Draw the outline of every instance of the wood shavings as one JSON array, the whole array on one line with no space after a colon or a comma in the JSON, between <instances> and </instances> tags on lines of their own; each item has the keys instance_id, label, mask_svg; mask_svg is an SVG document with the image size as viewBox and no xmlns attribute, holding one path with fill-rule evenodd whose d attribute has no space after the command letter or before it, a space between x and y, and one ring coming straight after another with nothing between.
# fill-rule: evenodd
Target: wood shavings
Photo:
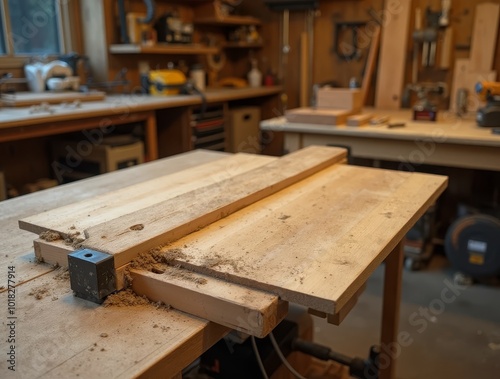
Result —
<instances>
[{"instance_id":1,"label":"wood shavings","mask_svg":"<svg viewBox=\"0 0 500 379\"><path fill-rule=\"evenodd\" d=\"M31 290L28 295L30 296L34 296L36 298L34 299L40 300L49 295L50 293L48 292L50 292L48 287L44 285L42 285Z\"/></svg>"},{"instance_id":2,"label":"wood shavings","mask_svg":"<svg viewBox=\"0 0 500 379\"><path fill-rule=\"evenodd\" d=\"M152 303L144 296L140 296L138 295L130 289L127 289L108 296L103 304L105 307L114 306L120 307L148 305Z\"/></svg>"},{"instance_id":3,"label":"wood shavings","mask_svg":"<svg viewBox=\"0 0 500 379\"><path fill-rule=\"evenodd\" d=\"M40 233L39 237L44 240L48 242L52 242L63 239L62 238L62 237L58 232L50 231L45 231L41 233Z\"/></svg>"}]
</instances>

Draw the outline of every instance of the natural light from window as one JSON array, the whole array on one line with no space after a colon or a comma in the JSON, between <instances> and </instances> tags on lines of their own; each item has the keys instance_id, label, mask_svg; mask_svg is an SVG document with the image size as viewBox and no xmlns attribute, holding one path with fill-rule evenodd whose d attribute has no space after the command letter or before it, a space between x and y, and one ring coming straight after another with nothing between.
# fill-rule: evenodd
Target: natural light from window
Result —
<instances>
[{"instance_id":1,"label":"natural light from window","mask_svg":"<svg viewBox=\"0 0 500 379\"><path fill-rule=\"evenodd\" d=\"M17 55L36 55L57 54L61 52L59 34L60 18L58 4L58 0L9 0L4 3L8 19L1 31L0 52L4 54Z\"/></svg>"}]
</instances>

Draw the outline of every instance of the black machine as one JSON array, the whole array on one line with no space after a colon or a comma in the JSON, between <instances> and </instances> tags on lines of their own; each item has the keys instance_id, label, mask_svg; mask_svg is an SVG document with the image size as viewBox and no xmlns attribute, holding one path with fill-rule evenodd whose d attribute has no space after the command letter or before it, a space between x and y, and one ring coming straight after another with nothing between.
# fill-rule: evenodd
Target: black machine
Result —
<instances>
[{"instance_id":1,"label":"black machine","mask_svg":"<svg viewBox=\"0 0 500 379\"><path fill-rule=\"evenodd\" d=\"M481 100L487 102L485 107L478 109L476 116L477 125L485 127L500 127L500 82L491 82L483 81L476 84L475 90Z\"/></svg>"},{"instance_id":2,"label":"black machine","mask_svg":"<svg viewBox=\"0 0 500 379\"><path fill-rule=\"evenodd\" d=\"M268 6L269 9L274 11L291 10L296 11L300 10L317 9L319 4L319 0L264 0L264 4Z\"/></svg>"},{"instance_id":3,"label":"black machine","mask_svg":"<svg viewBox=\"0 0 500 379\"><path fill-rule=\"evenodd\" d=\"M451 225L447 232L445 240L445 251L448 258L456 269L468 276L479 279L500 276L500 219L491 215L478 213L466 215L459 218Z\"/></svg>"}]
</instances>

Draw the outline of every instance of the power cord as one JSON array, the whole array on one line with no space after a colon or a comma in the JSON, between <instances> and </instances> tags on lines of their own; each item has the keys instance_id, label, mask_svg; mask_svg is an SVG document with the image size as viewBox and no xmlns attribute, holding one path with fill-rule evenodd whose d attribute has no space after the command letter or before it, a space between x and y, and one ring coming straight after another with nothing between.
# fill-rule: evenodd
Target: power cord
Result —
<instances>
[{"instance_id":1,"label":"power cord","mask_svg":"<svg viewBox=\"0 0 500 379\"><path fill-rule=\"evenodd\" d=\"M261 371L262 375L264 379L269 379L262 361L256 344L255 338L252 334L251 337L251 341L253 350L257 360L257 362Z\"/></svg>"},{"instance_id":2,"label":"power cord","mask_svg":"<svg viewBox=\"0 0 500 379\"><path fill-rule=\"evenodd\" d=\"M280 359L285 366L296 378L301 379L307 379L304 377L293 368L284 356L272 332L269 332L269 337L274 348Z\"/></svg>"}]
</instances>

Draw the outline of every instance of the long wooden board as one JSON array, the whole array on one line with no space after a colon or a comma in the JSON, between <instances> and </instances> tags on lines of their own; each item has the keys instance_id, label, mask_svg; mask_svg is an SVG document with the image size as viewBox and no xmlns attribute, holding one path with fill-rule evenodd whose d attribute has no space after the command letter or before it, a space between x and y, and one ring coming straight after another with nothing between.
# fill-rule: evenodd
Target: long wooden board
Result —
<instances>
[{"instance_id":1,"label":"long wooden board","mask_svg":"<svg viewBox=\"0 0 500 379\"><path fill-rule=\"evenodd\" d=\"M385 109L399 109L401 105L401 96L404 84L404 73L407 50L408 29L410 22L411 0L386 0L384 12L385 18L382 32L380 58L379 58L377 79L375 101L376 108Z\"/></svg>"},{"instance_id":2,"label":"long wooden board","mask_svg":"<svg viewBox=\"0 0 500 379\"><path fill-rule=\"evenodd\" d=\"M470 71L475 72L486 72L492 70L498 34L499 15L500 5L489 2L476 5L473 30L471 42L470 59Z\"/></svg>"},{"instance_id":3,"label":"long wooden board","mask_svg":"<svg viewBox=\"0 0 500 379\"><path fill-rule=\"evenodd\" d=\"M305 108L299 108L288 110L286 111L285 116L288 122L295 123L317 124L326 125L341 125L346 123L347 117L355 112L350 110L328 109L319 109L307 107Z\"/></svg>"},{"instance_id":4,"label":"long wooden board","mask_svg":"<svg viewBox=\"0 0 500 379\"><path fill-rule=\"evenodd\" d=\"M346 149L318 146L311 147L292 153L251 171L187 192L175 197L84 230L86 238L82 243L84 247L114 255L115 268L123 265L135 258L139 253L180 238L281 190L345 159Z\"/></svg>"},{"instance_id":5,"label":"long wooden board","mask_svg":"<svg viewBox=\"0 0 500 379\"><path fill-rule=\"evenodd\" d=\"M233 176L242 174L271 162L278 158L250 154L238 153L221 159L172 174L165 175L98 196L31 216L19 221L20 228L38 234L48 230L56 231L65 236L78 234L83 237L86 229L98 224L114 219L174 197L186 192L205 186L209 183L215 183Z\"/></svg>"},{"instance_id":6,"label":"long wooden board","mask_svg":"<svg viewBox=\"0 0 500 379\"><path fill-rule=\"evenodd\" d=\"M1 94L1 102L6 106L22 107L27 106L38 105L42 103L42 102L50 104L59 104L65 102L72 102L76 100L83 102L90 101L100 101L105 99L105 93L100 91L93 91L86 93L70 91L63 92L49 92L37 93L23 92L12 94Z\"/></svg>"},{"instance_id":7,"label":"long wooden board","mask_svg":"<svg viewBox=\"0 0 500 379\"><path fill-rule=\"evenodd\" d=\"M414 223L446 187L446 177L339 165L335 165L272 196L266 198L240 211L183 238L170 245L165 249L178 249L183 253L174 258L175 262L189 269L215 276L220 276L237 283L272 292L281 298L330 314L336 314L358 290L377 266L381 263Z\"/></svg>"}]
</instances>

